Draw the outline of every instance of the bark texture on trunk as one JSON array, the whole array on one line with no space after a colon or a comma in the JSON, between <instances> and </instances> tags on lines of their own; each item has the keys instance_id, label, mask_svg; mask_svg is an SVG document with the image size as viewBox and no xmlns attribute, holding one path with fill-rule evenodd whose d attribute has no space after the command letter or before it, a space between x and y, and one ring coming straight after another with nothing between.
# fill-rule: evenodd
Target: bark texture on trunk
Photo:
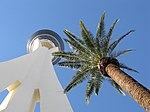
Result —
<instances>
[{"instance_id":1,"label":"bark texture on trunk","mask_svg":"<svg viewBox=\"0 0 150 112\"><path fill-rule=\"evenodd\" d=\"M132 96L130 97L134 97L132 98L139 103L146 111L150 112L150 90L149 90L139 83L134 79L130 76L121 70L120 71L119 67L113 64L108 64L110 65L107 65L106 69L105 69L108 75L119 85L128 93Z\"/></svg>"}]
</instances>

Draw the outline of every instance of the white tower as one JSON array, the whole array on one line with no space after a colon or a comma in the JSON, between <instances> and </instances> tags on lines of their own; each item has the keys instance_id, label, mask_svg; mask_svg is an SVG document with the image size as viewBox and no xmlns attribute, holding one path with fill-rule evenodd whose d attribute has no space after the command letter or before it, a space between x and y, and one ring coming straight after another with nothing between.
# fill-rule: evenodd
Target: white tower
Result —
<instances>
[{"instance_id":1,"label":"white tower","mask_svg":"<svg viewBox=\"0 0 150 112\"><path fill-rule=\"evenodd\" d=\"M0 63L0 91L6 90L9 92L3 101L0 106L0 112L34 112L35 106L39 101L40 103L40 112L73 112L73 111L67 97L63 92L63 89L57 77L54 69L53 66L59 59L57 58L53 58L52 53L64 49L63 43L61 39L58 34L50 30L40 30L32 35L32 37L29 41L27 45L28 54L12 60Z\"/></svg>"}]
</instances>

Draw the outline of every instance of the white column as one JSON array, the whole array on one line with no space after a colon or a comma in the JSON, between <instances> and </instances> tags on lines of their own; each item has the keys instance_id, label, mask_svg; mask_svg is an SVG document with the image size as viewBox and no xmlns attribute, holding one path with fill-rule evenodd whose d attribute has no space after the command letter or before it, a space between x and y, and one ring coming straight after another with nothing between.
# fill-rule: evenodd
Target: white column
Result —
<instances>
[{"instance_id":1,"label":"white column","mask_svg":"<svg viewBox=\"0 0 150 112\"><path fill-rule=\"evenodd\" d=\"M39 89L40 95L41 112L72 112L72 109L68 100L67 96L63 93L63 89L61 86L57 77L51 61L52 57L51 53L57 49L53 48L49 50L48 49L43 47L39 47L39 49L35 51L34 52L10 61L0 63L0 72L1 76L0 81L0 89L1 91L8 87L11 84L18 80L21 82L20 86L16 88L13 96L4 112L32 112L34 107L33 106L35 103L35 97L34 95L35 89Z\"/></svg>"}]
</instances>

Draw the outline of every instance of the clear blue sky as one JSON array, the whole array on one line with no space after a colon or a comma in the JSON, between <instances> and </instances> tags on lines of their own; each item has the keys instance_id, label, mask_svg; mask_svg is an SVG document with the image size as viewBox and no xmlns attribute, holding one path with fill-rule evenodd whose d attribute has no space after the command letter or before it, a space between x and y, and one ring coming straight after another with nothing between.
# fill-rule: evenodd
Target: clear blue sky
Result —
<instances>
[{"instance_id":1,"label":"clear blue sky","mask_svg":"<svg viewBox=\"0 0 150 112\"><path fill-rule=\"evenodd\" d=\"M31 35L38 30L43 29L51 29L59 34L63 38L68 38L63 34L63 30L65 27L77 35L80 35L79 22L82 19L88 28L95 34L98 22L102 13L106 10L106 30L116 18L121 18L114 32L113 41L131 29L135 29L136 32L128 36L120 45L117 49L122 49L131 48L136 49L136 51L123 56L119 58L120 61L138 70L140 73L138 74L127 71L130 75L136 79L145 86L150 89L150 77L149 72L150 54L149 50L150 46L149 30L150 24L150 16L149 9L150 1L146 0L95 0L12 0L1 0L0 3L0 62L12 59L27 53L26 48L26 44ZM127 97L122 96L105 80L98 96L93 95L91 98L91 102L88 106L85 102L85 83L82 84L75 88L67 94L70 102L74 111L75 112L145 112L145 110L141 107L127 94ZM58 77L64 89L66 87L74 73L74 71L65 68L55 67ZM69 47L65 44L65 50L69 50Z\"/></svg>"}]
</instances>

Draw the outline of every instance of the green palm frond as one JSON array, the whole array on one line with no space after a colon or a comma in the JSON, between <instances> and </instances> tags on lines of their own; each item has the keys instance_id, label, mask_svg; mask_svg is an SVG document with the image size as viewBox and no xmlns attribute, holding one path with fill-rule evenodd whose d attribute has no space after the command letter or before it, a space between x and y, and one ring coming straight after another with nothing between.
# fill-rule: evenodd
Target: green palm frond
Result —
<instances>
[{"instance_id":1,"label":"green palm frond","mask_svg":"<svg viewBox=\"0 0 150 112\"><path fill-rule=\"evenodd\" d=\"M85 55L91 55L94 54L90 52L92 51L90 51L83 45L78 41L73 42L69 40L65 39L64 39L73 49Z\"/></svg>"},{"instance_id":2,"label":"green palm frond","mask_svg":"<svg viewBox=\"0 0 150 112\"><path fill-rule=\"evenodd\" d=\"M70 68L74 68L78 69L82 66L81 61L65 61L57 63L58 66L62 66Z\"/></svg>"},{"instance_id":3,"label":"green palm frond","mask_svg":"<svg viewBox=\"0 0 150 112\"><path fill-rule=\"evenodd\" d=\"M90 97L94 91L95 92L97 96L100 88L101 88L102 82L104 79L105 78L101 77L103 76L98 73L94 73L94 75L93 73L89 80L86 87L86 101L89 105L90 99Z\"/></svg>"},{"instance_id":4,"label":"green palm frond","mask_svg":"<svg viewBox=\"0 0 150 112\"><path fill-rule=\"evenodd\" d=\"M109 45L109 52L111 53L120 42L120 41L126 37L126 36L135 31L136 30L130 30L130 31L126 33L126 34L122 36L117 40L113 42L113 43Z\"/></svg>"},{"instance_id":5,"label":"green palm frond","mask_svg":"<svg viewBox=\"0 0 150 112\"><path fill-rule=\"evenodd\" d=\"M115 81L111 80L110 81L112 86L120 93L124 96L126 96L123 90Z\"/></svg>"},{"instance_id":6,"label":"green palm frond","mask_svg":"<svg viewBox=\"0 0 150 112\"><path fill-rule=\"evenodd\" d=\"M80 51L84 53L88 53L88 50L85 46L82 40L80 39L79 39L70 32L68 30L64 30L64 32L68 37L70 40L65 39L65 40L70 46L76 50Z\"/></svg>"},{"instance_id":7,"label":"green palm frond","mask_svg":"<svg viewBox=\"0 0 150 112\"><path fill-rule=\"evenodd\" d=\"M88 105L90 101L90 97L94 91L94 82L92 78L88 81L86 88L86 101Z\"/></svg>"},{"instance_id":8,"label":"green palm frond","mask_svg":"<svg viewBox=\"0 0 150 112\"><path fill-rule=\"evenodd\" d=\"M112 35L112 33L114 29L116 24L119 20L120 19L116 19L110 28L105 40L105 45L104 46L108 48L108 47L110 40L110 39Z\"/></svg>"},{"instance_id":9,"label":"green palm frond","mask_svg":"<svg viewBox=\"0 0 150 112\"><path fill-rule=\"evenodd\" d=\"M101 87L102 83L104 79L102 75L98 73L96 73L95 76L94 80L95 78L94 83L95 90L94 91L97 96L99 92L99 90Z\"/></svg>"},{"instance_id":10,"label":"green palm frond","mask_svg":"<svg viewBox=\"0 0 150 112\"><path fill-rule=\"evenodd\" d=\"M77 60L75 61L79 60L79 57L75 54L71 52L65 52L59 51L61 52L57 52L53 53L53 56L61 58L64 58L70 60Z\"/></svg>"},{"instance_id":11,"label":"green palm frond","mask_svg":"<svg viewBox=\"0 0 150 112\"><path fill-rule=\"evenodd\" d=\"M64 30L64 33L68 36L69 40L65 39L64 39L70 46L76 50L78 50L82 52L87 53L88 51L88 50L85 46L83 42L71 33L67 30Z\"/></svg>"},{"instance_id":12,"label":"green palm frond","mask_svg":"<svg viewBox=\"0 0 150 112\"><path fill-rule=\"evenodd\" d=\"M64 90L64 93L68 93L67 92L78 84L84 81L87 76L86 74L85 76L86 73L78 71L76 73L69 84L68 85Z\"/></svg>"},{"instance_id":13,"label":"green palm frond","mask_svg":"<svg viewBox=\"0 0 150 112\"><path fill-rule=\"evenodd\" d=\"M83 41L79 38L74 35L74 34L69 31L70 30L65 29L64 32L68 37L70 40L70 41L75 42L75 40L79 41L82 45L84 45L84 41Z\"/></svg>"},{"instance_id":14,"label":"green palm frond","mask_svg":"<svg viewBox=\"0 0 150 112\"><path fill-rule=\"evenodd\" d=\"M85 49L87 48L81 47L79 44L79 46L75 43L69 40L65 39L63 40L67 41L65 42L69 44L68 45L74 50L73 53L80 56L81 58L83 55L84 59L89 60L89 56L92 56L92 53L88 52L89 51ZM56 57L59 57L55 55L53 55Z\"/></svg>"},{"instance_id":15,"label":"green palm frond","mask_svg":"<svg viewBox=\"0 0 150 112\"><path fill-rule=\"evenodd\" d=\"M109 55L112 57L116 58L120 56L129 52L133 51L135 50L129 49L125 50L116 52L113 52Z\"/></svg>"},{"instance_id":16,"label":"green palm frond","mask_svg":"<svg viewBox=\"0 0 150 112\"><path fill-rule=\"evenodd\" d=\"M84 81L86 78L87 77L90 75L91 71L95 69L95 67L93 68L88 68L86 67L85 69L81 71L77 71L75 75L73 77L71 81L65 89L64 92L65 94L67 92L78 84ZM80 70L81 70L81 69L80 68Z\"/></svg>"},{"instance_id":17,"label":"green palm frond","mask_svg":"<svg viewBox=\"0 0 150 112\"><path fill-rule=\"evenodd\" d=\"M91 50L95 50L95 45L92 34L87 30L83 22L81 20L80 22L81 34L84 41L88 49L89 48Z\"/></svg>"},{"instance_id":18,"label":"green palm frond","mask_svg":"<svg viewBox=\"0 0 150 112\"><path fill-rule=\"evenodd\" d=\"M101 17L100 24L99 22L96 34L96 41L97 45L99 45L99 47L100 47L99 43L100 44L102 39L101 38L105 37L105 25L104 21L105 17L105 12L104 12Z\"/></svg>"},{"instance_id":19,"label":"green palm frond","mask_svg":"<svg viewBox=\"0 0 150 112\"><path fill-rule=\"evenodd\" d=\"M101 47L103 46L101 44L103 43L101 41L104 36L105 38L105 26L104 22L105 16L105 12L104 12L101 17L100 23L98 25L96 33L96 37L95 41L96 49L100 56L101 58L102 54L101 55L102 52Z\"/></svg>"},{"instance_id":20,"label":"green palm frond","mask_svg":"<svg viewBox=\"0 0 150 112\"><path fill-rule=\"evenodd\" d=\"M133 72L140 73L138 71L129 67L128 67L125 65L121 63L120 63L119 67Z\"/></svg>"},{"instance_id":21,"label":"green palm frond","mask_svg":"<svg viewBox=\"0 0 150 112\"><path fill-rule=\"evenodd\" d=\"M109 50L109 47L110 39L112 35L112 33L116 24L118 21L118 19L116 19L110 28L108 34L102 38L101 42L102 56L105 57L106 57Z\"/></svg>"}]
</instances>

